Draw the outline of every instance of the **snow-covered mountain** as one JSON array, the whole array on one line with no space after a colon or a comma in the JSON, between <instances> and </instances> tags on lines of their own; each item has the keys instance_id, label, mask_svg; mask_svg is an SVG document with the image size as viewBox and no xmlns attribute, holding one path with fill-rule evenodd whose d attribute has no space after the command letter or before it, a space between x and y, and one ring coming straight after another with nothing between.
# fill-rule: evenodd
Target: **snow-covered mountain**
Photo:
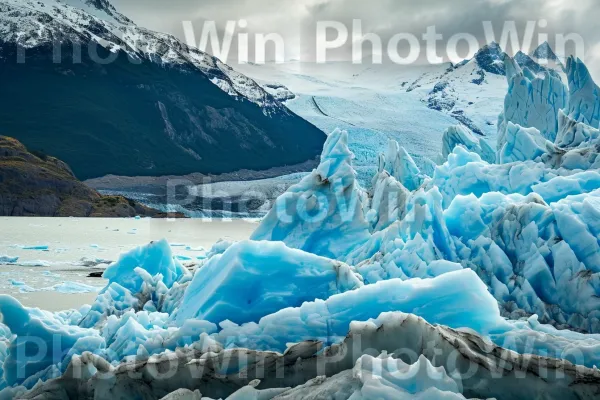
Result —
<instances>
[{"instance_id":1,"label":"snow-covered mountain","mask_svg":"<svg viewBox=\"0 0 600 400\"><path fill-rule=\"evenodd\" d=\"M112 173L122 175L157 175L202 172L220 173L244 168L261 169L298 163L317 156L325 137L319 130L302 120L254 81L213 57L185 44L173 36L152 31L138 26L115 9L108 0L0 0L0 59L4 94L0 114L0 129L22 141L31 149L50 153L67 161L79 177L86 178ZM130 164L111 156L120 152L129 154ZM81 154L87 148L97 149L97 158Z\"/></svg>"},{"instance_id":2,"label":"snow-covered mountain","mask_svg":"<svg viewBox=\"0 0 600 400\"><path fill-rule=\"evenodd\" d=\"M561 60L555 53L548 42L544 42L533 51L530 55L532 59L541 64L549 67L555 69L565 70L565 65Z\"/></svg>"},{"instance_id":3,"label":"snow-covered mountain","mask_svg":"<svg viewBox=\"0 0 600 400\"><path fill-rule=\"evenodd\" d=\"M108 0L0 0L0 40L7 42L16 42L26 48L33 48L59 40L85 44L92 39L114 52L121 49L133 57L146 58L164 64L185 65L190 63L209 76L212 82L231 96L245 98L264 108L267 114L273 109L286 112L285 108L251 79L237 72L216 58L187 45L171 35L152 31L138 26L128 18L116 10Z\"/></svg>"}]
</instances>

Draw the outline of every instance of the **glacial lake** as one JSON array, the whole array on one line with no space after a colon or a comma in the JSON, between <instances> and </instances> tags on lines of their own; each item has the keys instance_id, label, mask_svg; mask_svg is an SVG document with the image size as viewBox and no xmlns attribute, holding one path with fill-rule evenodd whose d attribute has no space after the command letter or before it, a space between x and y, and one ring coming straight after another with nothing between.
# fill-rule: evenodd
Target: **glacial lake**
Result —
<instances>
[{"instance_id":1,"label":"glacial lake","mask_svg":"<svg viewBox=\"0 0 600 400\"><path fill-rule=\"evenodd\" d=\"M155 240L167 239L171 245L173 253L184 265L196 262L219 240L237 241L247 239L258 225L258 221L232 220L172 219L105 219L0 217L0 294L12 295L28 307L37 307L50 311L78 308L93 301L97 293L107 282L101 278L87 278L91 272L99 272L122 253Z\"/></svg>"}]
</instances>

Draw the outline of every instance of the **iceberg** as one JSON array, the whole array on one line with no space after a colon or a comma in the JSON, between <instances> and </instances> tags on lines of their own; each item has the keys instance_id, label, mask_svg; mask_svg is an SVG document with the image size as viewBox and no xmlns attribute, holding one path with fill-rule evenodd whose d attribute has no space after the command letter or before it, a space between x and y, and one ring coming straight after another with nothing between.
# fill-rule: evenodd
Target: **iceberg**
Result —
<instances>
[{"instance_id":1,"label":"iceberg","mask_svg":"<svg viewBox=\"0 0 600 400\"><path fill-rule=\"evenodd\" d=\"M385 170L406 188L412 191L417 190L423 183L427 175L421 173L415 162L405 149L399 145L395 140L389 140L388 149L385 155L384 165L379 168Z\"/></svg>"},{"instance_id":2,"label":"iceberg","mask_svg":"<svg viewBox=\"0 0 600 400\"><path fill-rule=\"evenodd\" d=\"M183 276L187 274L187 270L176 260L173 257L170 246L166 240L151 243L150 245L140 247L122 255L119 260L108 267L102 276L109 281L109 286L114 283L118 284L134 293L140 293L144 281L141 275L135 272L136 268L141 268L149 274L153 276L160 274L161 280L168 289L170 287Z\"/></svg>"},{"instance_id":3,"label":"iceberg","mask_svg":"<svg viewBox=\"0 0 600 400\"><path fill-rule=\"evenodd\" d=\"M18 263L19 257L13 257L6 255L0 255L0 265L9 265Z\"/></svg>"}]
</instances>

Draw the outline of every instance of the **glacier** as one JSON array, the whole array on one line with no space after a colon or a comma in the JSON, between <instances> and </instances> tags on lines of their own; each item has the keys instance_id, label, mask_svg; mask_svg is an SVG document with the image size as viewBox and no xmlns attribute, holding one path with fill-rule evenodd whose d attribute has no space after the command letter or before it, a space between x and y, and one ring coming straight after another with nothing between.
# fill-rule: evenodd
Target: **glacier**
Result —
<instances>
[{"instance_id":1,"label":"glacier","mask_svg":"<svg viewBox=\"0 0 600 400\"><path fill-rule=\"evenodd\" d=\"M451 126L444 132L439 161L431 172L421 170L402 144L392 140L380 155L369 187L359 183L347 132L335 129L326 140L319 166L280 197L248 241L220 241L200 257L194 270L188 272L164 239L126 252L103 273L108 282L91 305L56 313L25 307L11 296L0 296L0 399L35 399L104 398L173 399L460 399L475 398L518 399L593 399L600 394L600 175L597 88L580 60L567 61L568 89L558 74L534 73L503 56L510 85L500 117L497 149L462 126Z\"/></svg>"}]
</instances>

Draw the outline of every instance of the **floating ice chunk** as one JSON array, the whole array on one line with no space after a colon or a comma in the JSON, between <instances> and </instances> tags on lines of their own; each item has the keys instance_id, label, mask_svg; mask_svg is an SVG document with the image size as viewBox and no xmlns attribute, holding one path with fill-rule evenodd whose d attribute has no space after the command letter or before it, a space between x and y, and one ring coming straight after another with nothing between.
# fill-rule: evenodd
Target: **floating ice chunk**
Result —
<instances>
[{"instance_id":1,"label":"floating ice chunk","mask_svg":"<svg viewBox=\"0 0 600 400\"><path fill-rule=\"evenodd\" d=\"M352 167L352 154L348 147L348 133L337 130L328 136L323 151L320 165L299 183L289 188L287 192L277 199L273 208L263 220L251 237L252 240L284 241L289 247L300 249L311 253L336 259L344 256L354 248L367 240L369 236L369 226L365 219L361 205L365 195L355 178L355 172Z\"/></svg>"},{"instance_id":2,"label":"floating ice chunk","mask_svg":"<svg viewBox=\"0 0 600 400\"><path fill-rule=\"evenodd\" d=\"M19 259L19 257L13 257L5 255L0 255L0 265L8 265L17 263Z\"/></svg>"},{"instance_id":3,"label":"floating ice chunk","mask_svg":"<svg viewBox=\"0 0 600 400\"><path fill-rule=\"evenodd\" d=\"M67 281L60 284L53 286L52 289L57 292L65 294L73 294L92 293L101 291L104 288L87 285L79 282L71 282Z\"/></svg>"},{"instance_id":4,"label":"floating ice chunk","mask_svg":"<svg viewBox=\"0 0 600 400\"><path fill-rule=\"evenodd\" d=\"M445 161L453 151L455 147L460 145L465 147L468 151L476 153L485 161L489 163L494 163L496 159L496 153L485 140L475 137L469 129L462 125L456 125L448 128L444 133L442 141L442 156Z\"/></svg>"},{"instance_id":5,"label":"floating ice chunk","mask_svg":"<svg viewBox=\"0 0 600 400\"><path fill-rule=\"evenodd\" d=\"M312 301L318 298L326 299L332 295L361 287L363 283L350 267L338 261L331 260L298 250L289 248L280 242L259 242L245 241L233 245L221 255L214 256L201 268L197 270L192 281L186 291L181 304L176 312L176 321L180 325L185 321L192 318L218 322L228 320L238 323L257 321L262 317L283 308L299 306L306 301Z\"/></svg>"},{"instance_id":6,"label":"floating ice chunk","mask_svg":"<svg viewBox=\"0 0 600 400\"><path fill-rule=\"evenodd\" d=\"M139 293L142 288L143 280L138 273L134 272L136 268L141 268L152 276L162 274L162 282L169 288L183 276L189 273L179 262L173 258L171 248L166 240L161 240L135 249L120 256L118 261L108 267L102 276L109 281L109 285L115 282L134 293Z\"/></svg>"},{"instance_id":7,"label":"floating ice chunk","mask_svg":"<svg viewBox=\"0 0 600 400\"><path fill-rule=\"evenodd\" d=\"M192 251L205 252L206 250L203 246L195 247L195 248L190 246L186 246L186 250L188 251Z\"/></svg>"},{"instance_id":8,"label":"floating ice chunk","mask_svg":"<svg viewBox=\"0 0 600 400\"><path fill-rule=\"evenodd\" d=\"M9 279L9 283L13 286L14 286L18 288L20 293L28 293L37 292L38 290L28 285L24 282L15 280L13 279Z\"/></svg>"},{"instance_id":9,"label":"floating ice chunk","mask_svg":"<svg viewBox=\"0 0 600 400\"><path fill-rule=\"evenodd\" d=\"M21 249L26 250L46 251L50 250L48 245L26 245L24 246L19 246Z\"/></svg>"},{"instance_id":10,"label":"floating ice chunk","mask_svg":"<svg viewBox=\"0 0 600 400\"><path fill-rule=\"evenodd\" d=\"M24 267L51 267L52 263L48 261L44 260L32 260L28 261L24 261L18 262L17 266L18 265Z\"/></svg>"}]
</instances>

